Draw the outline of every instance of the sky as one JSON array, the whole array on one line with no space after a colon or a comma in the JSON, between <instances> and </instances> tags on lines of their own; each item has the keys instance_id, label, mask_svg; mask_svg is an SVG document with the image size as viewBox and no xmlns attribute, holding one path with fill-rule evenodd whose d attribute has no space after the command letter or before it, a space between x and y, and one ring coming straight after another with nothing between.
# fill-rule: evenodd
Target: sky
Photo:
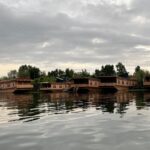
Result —
<instances>
[{"instance_id":1,"label":"sky","mask_svg":"<svg viewBox=\"0 0 150 150\"><path fill-rule=\"evenodd\" d=\"M58 68L62 69L69 68L73 68L76 72L86 68L88 71L92 72L96 69L100 69L102 65L109 64L116 64L121 61L126 67L129 72L133 72L135 67L139 65L144 69L150 69L150 10L149 12L150 4L150 0L0 0L0 76L7 75L7 72L13 69L18 69L18 67L24 64L28 64L39 67L42 70L49 71Z\"/></svg>"}]
</instances>

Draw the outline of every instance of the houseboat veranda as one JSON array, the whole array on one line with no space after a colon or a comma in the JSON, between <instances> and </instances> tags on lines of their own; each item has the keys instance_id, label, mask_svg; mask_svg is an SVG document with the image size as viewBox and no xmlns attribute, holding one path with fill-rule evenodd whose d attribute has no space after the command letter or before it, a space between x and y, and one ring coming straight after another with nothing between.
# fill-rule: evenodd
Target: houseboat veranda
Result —
<instances>
[{"instance_id":1,"label":"houseboat veranda","mask_svg":"<svg viewBox=\"0 0 150 150\"><path fill-rule=\"evenodd\" d=\"M28 79L15 79L11 80L4 80L0 81L0 92L11 92L15 93L19 92L17 93L22 92L27 92L33 90L33 87L32 80Z\"/></svg>"}]
</instances>

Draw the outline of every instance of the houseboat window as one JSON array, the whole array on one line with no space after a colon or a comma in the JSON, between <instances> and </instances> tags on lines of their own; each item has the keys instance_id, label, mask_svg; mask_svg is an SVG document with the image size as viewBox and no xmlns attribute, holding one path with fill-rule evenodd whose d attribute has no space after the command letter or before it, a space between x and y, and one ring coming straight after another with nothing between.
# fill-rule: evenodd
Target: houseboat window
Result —
<instances>
[{"instance_id":1,"label":"houseboat window","mask_svg":"<svg viewBox=\"0 0 150 150\"><path fill-rule=\"evenodd\" d=\"M59 88L62 88L62 85L59 85Z\"/></svg>"},{"instance_id":2,"label":"houseboat window","mask_svg":"<svg viewBox=\"0 0 150 150\"><path fill-rule=\"evenodd\" d=\"M56 88L56 85L53 85L53 88Z\"/></svg>"}]
</instances>

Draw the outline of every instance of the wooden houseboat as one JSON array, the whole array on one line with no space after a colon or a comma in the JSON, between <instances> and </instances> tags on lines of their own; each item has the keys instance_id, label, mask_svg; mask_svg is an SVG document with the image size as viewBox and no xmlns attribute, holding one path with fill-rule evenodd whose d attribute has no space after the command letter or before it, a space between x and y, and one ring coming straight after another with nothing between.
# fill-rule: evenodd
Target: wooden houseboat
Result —
<instances>
[{"instance_id":1,"label":"wooden houseboat","mask_svg":"<svg viewBox=\"0 0 150 150\"><path fill-rule=\"evenodd\" d=\"M99 85L100 85L99 79L93 78L76 78L72 79L73 82L72 87L73 91L77 92L78 91L91 91L97 89L99 89Z\"/></svg>"},{"instance_id":2,"label":"wooden houseboat","mask_svg":"<svg viewBox=\"0 0 150 150\"><path fill-rule=\"evenodd\" d=\"M103 77L93 78L74 78L69 82L56 82L52 83L46 82L42 82L40 85L40 91L44 91L48 92L55 91L64 91L81 92L86 92L98 90L103 89L108 89L123 90L127 90L136 86L137 82L136 80L128 78L124 78L113 76L101 76Z\"/></svg>"},{"instance_id":3,"label":"wooden houseboat","mask_svg":"<svg viewBox=\"0 0 150 150\"><path fill-rule=\"evenodd\" d=\"M100 83L100 88L109 88L107 89L112 88L113 90L113 88L119 91L122 90L127 90L131 88L136 87L137 83L138 82L134 79L129 78L125 78L113 76L101 76L103 77L99 77Z\"/></svg>"},{"instance_id":4,"label":"wooden houseboat","mask_svg":"<svg viewBox=\"0 0 150 150\"><path fill-rule=\"evenodd\" d=\"M18 92L22 92L31 91L33 88L32 80L28 79L15 79L11 80L4 80L0 81L0 92L14 92L12 93Z\"/></svg>"},{"instance_id":5,"label":"wooden houseboat","mask_svg":"<svg viewBox=\"0 0 150 150\"><path fill-rule=\"evenodd\" d=\"M56 82L52 83L48 82L41 82L40 85L40 91L51 92L57 91L62 92L69 90L71 88L72 84L71 82Z\"/></svg>"},{"instance_id":6,"label":"wooden houseboat","mask_svg":"<svg viewBox=\"0 0 150 150\"><path fill-rule=\"evenodd\" d=\"M118 91L123 90L128 90L133 88L137 86L137 82L136 79L128 78L117 77L117 82L115 88L116 86L117 90L120 90Z\"/></svg>"}]
</instances>

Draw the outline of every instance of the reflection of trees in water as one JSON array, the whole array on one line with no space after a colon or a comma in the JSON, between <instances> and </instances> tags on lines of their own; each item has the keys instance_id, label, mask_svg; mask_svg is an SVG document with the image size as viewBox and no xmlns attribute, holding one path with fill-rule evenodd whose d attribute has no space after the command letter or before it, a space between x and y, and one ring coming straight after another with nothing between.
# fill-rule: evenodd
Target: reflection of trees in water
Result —
<instances>
[{"instance_id":1,"label":"reflection of trees in water","mask_svg":"<svg viewBox=\"0 0 150 150\"><path fill-rule=\"evenodd\" d=\"M81 108L84 110L88 109L90 107L94 106L97 110L101 110L104 112L114 113L114 110L117 106L117 113L125 113L126 107L130 100L131 98L132 100L133 96L130 92L130 94L126 93L116 94L103 94L97 93L91 94L90 92L90 94L70 95L68 95L67 93L66 98L64 94L65 104L62 95L60 96L61 98L59 99L57 94L52 94L50 95L52 98L57 97L57 102L56 104L55 99L51 99L51 102L55 103L56 110L60 110L61 105L64 105L63 109L70 111L74 110L76 108ZM118 105L115 104L117 103Z\"/></svg>"},{"instance_id":2,"label":"reflection of trees in water","mask_svg":"<svg viewBox=\"0 0 150 150\"><path fill-rule=\"evenodd\" d=\"M117 108L117 114L118 112L121 116L119 117L123 117L126 112L127 108L127 107L129 103L125 102L121 102L123 103L118 103Z\"/></svg>"},{"instance_id":3,"label":"reflection of trees in water","mask_svg":"<svg viewBox=\"0 0 150 150\"><path fill-rule=\"evenodd\" d=\"M144 109L146 107L150 107L150 93L148 92L140 92L136 93L136 104L138 111L140 109Z\"/></svg>"},{"instance_id":4,"label":"reflection of trees in water","mask_svg":"<svg viewBox=\"0 0 150 150\"><path fill-rule=\"evenodd\" d=\"M102 111L105 112L114 113L115 105L115 101L113 100L108 100L110 101L106 100L108 101L103 101L101 104Z\"/></svg>"},{"instance_id":5,"label":"reflection of trees in water","mask_svg":"<svg viewBox=\"0 0 150 150\"><path fill-rule=\"evenodd\" d=\"M116 113L123 114L125 113L130 100L134 98L134 94L127 92L126 93L106 94L96 93L80 94L60 93L56 93L42 94L36 93L28 95L22 95L6 94L0 95L0 100L2 99L6 102L6 107L10 107L11 105L11 109L16 108L18 109L18 116L22 119L39 119L42 114L47 113L52 114L56 114L72 112L76 111L78 109L81 111L85 111L89 108L91 107L95 108L95 109L103 112Z\"/></svg>"},{"instance_id":6,"label":"reflection of trees in water","mask_svg":"<svg viewBox=\"0 0 150 150\"><path fill-rule=\"evenodd\" d=\"M118 113L122 116L119 117L123 117L123 116L126 112L128 108L127 107L132 99L135 97L133 93L127 92L123 92L116 95L117 100L116 113Z\"/></svg>"},{"instance_id":7,"label":"reflection of trees in water","mask_svg":"<svg viewBox=\"0 0 150 150\"><path fill-rule=\"evenodd\" d=\"M40 105L40 100L39 102L40 98L40 95L36 93L33 94L28 96L30 96L31 97L29 103L26 103L25 107L18 107L18 114L20 118L20 120L28 119L31 120L35 120L40 118L38 115L41 113L39 105ZM23 94L22 97L24 96Z\"/></svg>"},{"instance_id":8,"label":"reflection of trees in water","mask_svg":"<svg viewBox=\"0 0 150 150\"><path fill-rule=\"evenodd\" d=\"M144 93L143 92L139 92L137 93L136 94L136 103L137 109L141 109L144 108L145 104L144 100L145 102L144 97Z\"/></svg>"},{"instance_id":9,"label":"reflection of trees in water","mask_svg":"<svg viewBox=\"0 0 150 150\"><path fill-rule=\"evenodd\" d=\"M32 94L26 94L22 95L22 94L15 95L11 93L1 93L0 98L1 99L5 100L6 104L5 108L6 106L9 109L15 110L16 109L18 110L17 115L19 116L20 120L25 119L31 118L32 119L39 119L39 116L37 116L41 113L39 105L43 102L41 101L40 100L40 95L36 93ZM32 117L33 116L35 117Z\"/></svg>"}]
</instances>

